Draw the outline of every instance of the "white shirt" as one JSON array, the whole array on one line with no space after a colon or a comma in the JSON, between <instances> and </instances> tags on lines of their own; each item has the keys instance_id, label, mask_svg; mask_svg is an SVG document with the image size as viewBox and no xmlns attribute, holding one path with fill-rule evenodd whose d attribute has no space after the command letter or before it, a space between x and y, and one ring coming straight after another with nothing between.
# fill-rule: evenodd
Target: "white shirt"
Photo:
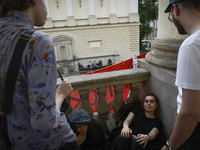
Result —
<instances>
[{"instance_id":1,"label":"white shirt","mask_svg":"<svg viewBox=\"0 0 200 150\"><path fill-rule=\"evenodd\" d=\"M178 86L179 93L177 97L177 104L178 106L177 113L179 113L181 107L182 101L182 89L199 90L200 90L200 30L197 31L186 39L182 44L179 50L177 67L176 80L175 85Z\"/></svg>"}]
</instances>

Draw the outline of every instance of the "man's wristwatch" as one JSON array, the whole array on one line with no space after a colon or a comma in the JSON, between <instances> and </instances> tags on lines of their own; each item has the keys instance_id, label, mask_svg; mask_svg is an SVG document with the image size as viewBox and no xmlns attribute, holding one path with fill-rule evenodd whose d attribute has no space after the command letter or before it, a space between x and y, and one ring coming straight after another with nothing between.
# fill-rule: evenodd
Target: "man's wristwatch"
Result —
<instances>
[{"instance_id":1,"label":"man's wristwatch","mask_svg":"<svg viewBox=\"0 0 200 150\"><path fill-rule=\"evenodd\" d=\"M167 150L172 150L171 146L169 144L168 139L166 142L166 146Z\"/></svg>"},{"instance_id":2,"label":"man's wristwatch","mask_svg":"<svg viewBox=\"0 0 200 150\"><path fill-rule=\"evenodd\" d=\"M148 140L149 142L151 138L152 137L147 134L148 138Z\"/></svg>"}]
</instances>

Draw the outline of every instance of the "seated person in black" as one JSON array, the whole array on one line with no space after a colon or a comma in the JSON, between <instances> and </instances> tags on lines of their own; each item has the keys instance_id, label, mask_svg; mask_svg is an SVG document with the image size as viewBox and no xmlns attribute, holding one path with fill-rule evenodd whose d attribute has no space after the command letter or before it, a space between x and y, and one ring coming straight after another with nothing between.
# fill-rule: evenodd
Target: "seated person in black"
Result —
<instances>
[{"instance_id":1,"label":"seated person in black","mask_svg":"<svg viewBox=\"0 0 200 150\"><path fill-rule=\"evenodd\" d=\"M108 65L112 65L112 60L110 58L108 61Z\"/></svg>"},{"instance_id":2,"label":"seated person in black","mask_svg":"<svg viewBox=\"0 0 200 150\"><path fill-rule=\"evenodd\" d=\"M130 150L148 150L147 146L148 142L154 140L157 135L158 135L160 131L161 133L162 125L161 121L156 118L155 115L155 111L159 104L159 102L157 96L152 93L150 93L145 96L143 104L143 108L135 106L129 113L127 117L123 123L123 127L120 134L113 139L113 149L116 150L125 150L123 149ZM136 136L134 138L133 134L134 135Z\"/></svg>"},{"instance_id":3,"label":"seated person in black","mask_svg":"<svg viewBox=\"0 0 200 150\"><path fill-rule=\"evenodd\" d=\"M77 142L81 149L82 150L108 150L109 148L103 130L98 122L94 119L90 117L88 113L84 110L79 108L79 109L72 111L72 112L68 117L72 130L73 130L77 137Z\"/></svg>"}]
</instances>

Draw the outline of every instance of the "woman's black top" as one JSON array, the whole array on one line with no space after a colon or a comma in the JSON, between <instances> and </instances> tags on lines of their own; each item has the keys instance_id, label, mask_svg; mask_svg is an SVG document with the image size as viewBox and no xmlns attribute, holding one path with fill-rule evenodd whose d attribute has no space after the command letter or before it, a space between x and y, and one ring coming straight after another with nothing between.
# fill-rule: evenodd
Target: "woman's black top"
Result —
<instances>
[{"instance_id":1,"label":"woman's black top","mask_svg":"<svg viewBox=\"0 0 200 150\"><path fill-rule=\"evenodd\" d=\"M155 118L150 118L146 117L146 116L144 111L145 110L140 107L133 107L133 109L129 112L132 112L134 115L134 117L129 127L132 131L132 134L136 135L139 134L148 134L154 127L158 129L160 133L162 129L162 123L159 119Z\"/></svg>"}]
</instances>

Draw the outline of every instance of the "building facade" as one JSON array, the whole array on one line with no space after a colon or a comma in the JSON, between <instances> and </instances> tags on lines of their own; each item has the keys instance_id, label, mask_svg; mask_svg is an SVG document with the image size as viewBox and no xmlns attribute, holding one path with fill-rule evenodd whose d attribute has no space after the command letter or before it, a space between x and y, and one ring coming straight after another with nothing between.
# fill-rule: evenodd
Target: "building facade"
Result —
<instances>
[{"instance_id":1,"label":"building facade","mask_svg":"<svg viewBox=\"0 0 200 150\"><path fill-rule=\"evenodd\" d=\"M139 27L138 0L70 0L45 0L47 8L48 14L46 24L40 28L35 29L39 31L45 32L51 37L55 47L55 51L58 67L63 68L72 71L77 71L77 64L80 63L84 66L87 66L88 62L96 60L97 62L102 59L103 65L107 65L108 59L112 59L113 63L117 63L123 60L133 57L134 54L139 54Z\"/></svg>"}]
</instances>

